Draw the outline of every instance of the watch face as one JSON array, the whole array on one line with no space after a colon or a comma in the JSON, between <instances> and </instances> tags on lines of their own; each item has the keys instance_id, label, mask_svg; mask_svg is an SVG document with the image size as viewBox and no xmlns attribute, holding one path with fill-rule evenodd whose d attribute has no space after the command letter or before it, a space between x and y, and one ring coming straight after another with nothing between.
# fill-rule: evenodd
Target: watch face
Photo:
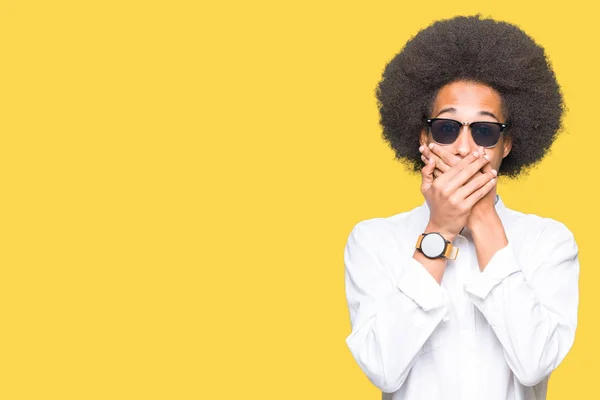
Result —
<instances>
[{"instance_id":1,"label":"watch face","mask_svg":"<svg viewBox=\"0 0 600 400\"><path fill-rule=\"evenodd\" d=\"M428 234L423 238L421 244L421 248L424 254L429 257L437 257L443 254L446 245L444 239L441 235L436 233Z\"/></svg>"}]
</instances>

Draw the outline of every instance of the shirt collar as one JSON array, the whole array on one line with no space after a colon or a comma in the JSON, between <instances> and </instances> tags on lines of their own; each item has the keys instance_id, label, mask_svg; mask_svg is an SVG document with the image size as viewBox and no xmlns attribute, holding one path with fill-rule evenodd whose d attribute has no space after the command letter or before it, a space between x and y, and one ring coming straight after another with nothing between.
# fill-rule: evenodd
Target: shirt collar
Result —
<instances>
[{"instance_id":1,"label":"shirt collar","mask_svg":"<svg viewBox=\"0 0 600 400\"><path fill-rule=\"evenodd\" d=\"M504 220L507 214L507 209L499 195L497 193L496 198L495 208L501 220Z\"/></svg>"}]
</instances>

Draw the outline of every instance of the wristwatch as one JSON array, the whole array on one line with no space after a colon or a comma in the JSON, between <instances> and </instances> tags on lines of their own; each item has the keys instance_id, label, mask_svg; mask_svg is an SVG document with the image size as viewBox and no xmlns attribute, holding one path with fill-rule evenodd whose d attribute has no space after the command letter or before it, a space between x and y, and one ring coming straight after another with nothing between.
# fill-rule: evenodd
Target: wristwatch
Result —
<instances>
[{"instance_id":1,"label":"wristwatch","mask_svg":"<svg viewBox=\"0 0 600 400\"><path fill-rule=\"evenodd\" d=\"M418 239L416 245L416 249L418 250L428 258L432 259L445 258L452 260L455 260L458 254L459 248L454 246L438 232L422 233Z\"/></svg>"}]
</instances>

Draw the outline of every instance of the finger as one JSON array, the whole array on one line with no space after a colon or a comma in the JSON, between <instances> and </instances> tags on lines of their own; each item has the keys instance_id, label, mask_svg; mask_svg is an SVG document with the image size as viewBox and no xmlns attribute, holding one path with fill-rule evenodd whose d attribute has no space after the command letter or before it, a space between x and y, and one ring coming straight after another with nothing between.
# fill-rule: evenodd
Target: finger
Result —
<instances>
[{"instance_id":1,"label":"finger","mask_svg":"<svg viewBox=\"0 0 600 400\"><path fill-rule=\"evenodd\" d=\"M496 178L497 175L495 170L484 173L475 174L473 178L467 183L456 191L455 195L457 200L463 201L479 189L485 185L491 180Z\"/></svg>"},{"instance_id":2,"label":"finger","mask_svg":"<svg viewBox=\"0 0 600 400\"><path fill-rule=\"evenodd\" d=\"M444 174L442 178L444 181L444 183L448 183L454 180L464 169L473 164L478 165L481 163L480 158L487 162L487 160L481 156L478 152L474 152L469 154L448 170ZM455 187L461 186L463 184L456 184ZM474 174L468 174L469 177ZM480 165L477 170L481 168Z\"/></svg>"},{"instance_id":3,"label":"finger","mask_svg":"<svg viewBox=\"0 0 600 400\"><path fill-rule=\"evenodd\" d=\"M482 173L491 172L493 168L492 165L491 161L490 163L485 164L480 171ZM487 154L484 147L480 146L478 148L478 152L481 154ZM465 185L470 182L476 177L480 174L475 174L469 179Z\"/></svg>"},{"instance_id":4,"label":"finger","mask_svg":"<svg viewBox=\"0 0 600 400\"><path fill-rule=\"evenodd\" d=\"M428 146L432 153L439 157L442 162L451 167L457 164L461 159L461 158L447 151L443 146L431 144Z\"/></svg>"},{"instance_id":5,"label":"finger","mask_svg":"<svg viewBox=\"0 0 600 400\"><path fill-rule=\"evenodd\" d=\"M457 174L450 180L450 186L453 188L457 188L464 185L472 176L479 172L486 163L489 163L490 159L489 155L486 154L478 157L477 159L467 165ZM462 162L456 165L460 165L464 160ZM447 175L451 172L449 171L446 175Z\"/></svg>"},{"instance_id":6,"label":"finger","mask_svg":"<svg viewBox=\"0 0 600 400\"><path fill-rule=\"evenodd\" d=\"M436 168L440 169L441 171L445 172L450 169L451 166L443 162L439 157L432 153L430 149L428 147L422 146L420 149L423 155L428 159L433 157L435 159L436 163Z\"/></svg>"},{"instance_id":7,"label":"finger","mask_svg":"<svg viewBox=\"0 0 600 400\"><path fill-rule=\"evenodd\" d=\"M493 178L465 199L464 203L466 207L470 209L480 200L488 194L494 187L498 179Z\"/></svg>"},{"instance_id":8,"label":"finger","mask_svg":"<svg viewBox=\"0 0 600 400\"><path fill-rule=\"evenodd\" d=\"M443 175L443 171L442 171L436 167L434 170L433 174L435 178L439 177L439 176ZM421 155L421 160L426 164L428 164L428 158L423 155Z\"/></svg>"},{"instance_id":9,"label":"finger","mask_svg":"<svg viewBox=\"0 0 600 400\"><path fill-rule=\"evenodd\" d=\"M484 173L492 171L493 168L491 163L488 163L483 166L482 171ZM480 146L480 150L482 154L488 154L484 147Z\"/></svg>"}]
</instances>

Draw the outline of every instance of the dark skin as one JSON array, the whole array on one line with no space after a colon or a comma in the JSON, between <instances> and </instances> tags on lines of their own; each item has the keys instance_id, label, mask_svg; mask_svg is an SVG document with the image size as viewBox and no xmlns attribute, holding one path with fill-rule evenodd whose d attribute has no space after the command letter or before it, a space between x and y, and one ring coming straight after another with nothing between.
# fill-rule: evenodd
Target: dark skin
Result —
<instances>
[{"instance_id":1,"label":"dark skin","mask_svg":"<svg viewBox=\"0 0 600 400\"><path fill-rule=\"evenodd\" d=\"M474 142L468 127L465 126L454 143L447 145L441 145L434 142L426 128L420 134L421 151L426 165L422 170L422 181L421 190L431 211L430 219L425 232L440 232L451 243L465 225L472 233L480 267L482 271L495 253L509 243L500 219L495 209L496 185L496 175L503 158L509 154L512 146L510 139L502 135L499 142L492 148L484 149ZM496 91L485 85L471 82L459 81L444 86L437 95L433 105L432 117L453 119L463 122L485 121L504 122L505 118L502 112L502 99ZM416 250L414 258L421 262L437 281L441 282L446 263L445 259L430 260Z\"/></svg>"}]
</instances>

